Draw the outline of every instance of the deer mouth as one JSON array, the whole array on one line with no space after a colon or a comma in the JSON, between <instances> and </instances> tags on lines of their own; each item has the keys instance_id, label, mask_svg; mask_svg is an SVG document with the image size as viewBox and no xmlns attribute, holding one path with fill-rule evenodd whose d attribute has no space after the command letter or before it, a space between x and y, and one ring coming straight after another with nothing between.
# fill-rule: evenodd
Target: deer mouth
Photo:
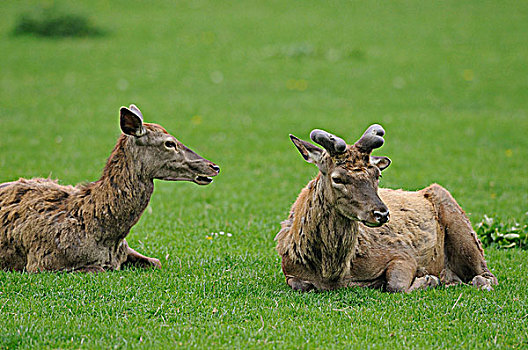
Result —
<instances>
[{"instance_id":1,"label":"deer mouth","mask_svg":"<svg viewBox=\"0 0 528 350\"><path fill-rule=\"evenodd\" d=\"M207 176L202 176L200 175L193 178L183 177L171 177L157 178L166 181L188 181L193 182L199 185L206 185L210 184L213 180L211 177Z\"/></svg>"},{"instance_id":2,"label":"deer mouth","mask_svg":"<svg viewBox=\"0 0 528 350\"><path fill-rule=\"evenodd\" d=\"M210 184L213 180L211 177L207 176L199 176L201 175L194 177L193 182L194 182L199 185L206 185Z\"/></svg>"},{"instance_id":3,"label":"deer mouth","mask_svg":"<svg viewBox=\"0 0 528 350\"><path fill-rule=\"evenodd\" d=\"M370 222L363 220L362 219L361 223L368 227L372 227L371 228L375 227L379 227L383 225L385 223L375 222Z\"/></svg>"}]
</instances>

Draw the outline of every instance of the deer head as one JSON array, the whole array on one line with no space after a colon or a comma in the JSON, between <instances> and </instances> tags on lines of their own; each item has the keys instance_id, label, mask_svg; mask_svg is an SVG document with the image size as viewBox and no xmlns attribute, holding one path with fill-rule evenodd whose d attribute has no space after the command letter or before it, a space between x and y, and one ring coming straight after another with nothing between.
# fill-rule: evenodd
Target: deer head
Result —
<instances>
[{"instance_id":1,"label":"deer head","mask_svg":"<svg viewBox=\"0 0 528 350\"><path fill-rule=\"evenodd\" d=\"M316 165L319 169L319 176L324 199L331 207L335 207L339 213L350 219L360 221L368 226L375 227L380 226L389 220L389 212L387 207L378 196L378 181L382 171L390 165L390 159L386 157L377 157L371 156L372 149L382 147L384 131L380 125L375 124L369 127L360 139L354 145L347 145L344 140L323 130L313 130L310 136L313 141L324 148L319 147L290 135L292 141L298 149L305 160Z\"/></svg>"},{"instance_id":2,"label":"deer head","mask_svg":"<svg viewBox=\"0 0 528 350\"><path fill-rule=\"evenodd\" d=\"M136 158L140 160L139 165L141 174L151 179L157 179L169 181L190 181L200 185L206 185L212 182L212 177L218 175L220 168L210 161L205 159L194 152L171 135L162 127L156 124L143 123L143 117L141 112L134 104L127 107L121 107L120 112L120 126L124 134L128 136L131 145L130 149Z\"/></svg>"}]
</instances>

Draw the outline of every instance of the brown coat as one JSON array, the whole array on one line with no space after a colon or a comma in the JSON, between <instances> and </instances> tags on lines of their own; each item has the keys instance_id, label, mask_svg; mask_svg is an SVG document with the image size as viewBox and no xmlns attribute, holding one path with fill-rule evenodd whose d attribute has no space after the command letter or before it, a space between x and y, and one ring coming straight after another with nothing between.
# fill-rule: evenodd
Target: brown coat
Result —
<instances>
[{"instance_id":1,"label":"brown coat","mask_svg":"<svg viewBox=\"0 0 528 350\"><path fill-rule=\"evenodd\" d=\"M167 180L190 180L204 185L212 181L206 176L216 176L219 168L209 161L202 158L187 148L157 124L143 124L141 112L131 104L130 109L121 107L121 126L124 134L120 136L99 180L95 182L73 186L63 186L50 179L24 179L0 185L0 269L29 271L58 270L100 271L108 269L118 269L125 262L147 265L160 266L159 260L141 255L128 246L125 238L139 219L148 204L154 188L153 180L157 178Z\"/></svg>"},{"instance_id":2,"label":"brown coat","mask_svg":"<svg viewBox=\"0 0 528 350\"><path fill-rule=\"evenodd\" d=\"M276 237L277 244L276 248L282 259L282 268L289 286L294 289L305 291L314 289L327 290L350 286L375 287L395 292L407 292L422 288L434 287L440 283L448 285L460 283L470 283L480 288L489 289L498 282L487 267L481 245L466 215L447 190L436 184L417 192L386 189L379 189L379 199L371 191L377 191L377 181L366 181L377 174L372 169L375 163L381 171L389 165L390 161L379 162L381 157L370 157L370 149L367 153L357 143L336 154L331 142L320 142L326 147L326 152L304 141L291 138L305 159L317 165L321 172L301 192ZM390 213L390 221L380 220L383 208L377 204L380 198ZM379 126L377 134L383 136L384 132ZM339 139L330 134L327 140Z\"/></svg>"}]
</instances>

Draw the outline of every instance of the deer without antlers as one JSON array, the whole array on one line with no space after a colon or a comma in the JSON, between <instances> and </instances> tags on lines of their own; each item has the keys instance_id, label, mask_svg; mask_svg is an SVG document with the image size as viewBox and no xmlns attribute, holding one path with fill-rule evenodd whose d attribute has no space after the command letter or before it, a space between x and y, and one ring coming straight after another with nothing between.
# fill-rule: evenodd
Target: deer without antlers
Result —
<instances>
[{"instance_id":1,"label":"deer without antlers","mask_svg":"<svg viewBox=\"0 0 528 350\"><path fill-rule=\"evenodd\" d=\"M162 127L156 124L143 123L143 116L135 105L120 108L120 125L123 132L108 160L100 179L95 182L74 186L63 186L49 179L26 179L0 184L0 269L36 272L46 270L56 270L94 272L120 268L122 264L132 264L144 267L161 267L160 260L143 256L128 246L125 238L148 205L154 186L153 179L172 181L191 181L201 185L208 185L219 172L219 167L190 150Z\"/></svg>"},{"instance_id":2,"label":"deer without antlers","mask_svg":"<svg viewBox=\"0 0 528 350\"><path fill-rule=\"evenodd\" d=\"M336 136L321 130L312 130L311 139L324 148L319 147L290 135L291 139L305 160L315 164L319 169L318 175L303 189L292 207L288 219L282 223L282 228L276 237L278 254L282 257L282 269L288 285L293 289L302 291L325 290L354 286L381 288L391 292L409 292L417 289L435 287L441 283L448 285L468 282L477 287L490 290L498 281L487 267L481 245L466 215L447 190L436 184L416 192L386 189L378 189L378 179L382 170L390 165L389 158L371 156L372 149L382 147L384 131L380 125L372 125L354 145L347 145L345 141Z\"/></svg>"}]
</instances>

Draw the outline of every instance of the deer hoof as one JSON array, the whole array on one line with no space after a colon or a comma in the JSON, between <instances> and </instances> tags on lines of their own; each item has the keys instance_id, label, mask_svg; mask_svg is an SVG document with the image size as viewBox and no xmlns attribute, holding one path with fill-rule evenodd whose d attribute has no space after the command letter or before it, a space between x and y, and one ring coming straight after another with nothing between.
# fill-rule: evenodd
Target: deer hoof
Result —
<instances>
[{"instance_id":1,"label":"deer hoof","mask_svg":"<svg viewBox=\"0 0 528 350\"><path fill-rule=\"evenodd\" d=\"M312 290L316 287L311 283L292 277L294 278L288 278L287 281L288 285L294 290L300 291L303 292L307 292Z\"/></svg>"},{"instance_id":2,"label":"deer hoof","mask_svg":"<svg viewBox=\"0 0 528 350\"><path fill-rule=\"evenodd\" d=\"M162 267L160 260L155 258L149 258L148 261L151 266L157 269L161 269Z\"/></svg>"},{"instance_id":3,"label":"deer hoof","mask_svg":"<svg viewBox=\"0 0 528 350\"><path fill-rule=\"evenodd\" d=\"M472 279L471 284L475 287L481 290L491 291L493 290L492 283L489 279L484 277L480 275L477 275Z\"/></svg>"},{"instance_id":4,"label":"deer hoof","mask_svg":"<svg viewBox=\"0 0 528 350\"><path fill-rule=\"evenodd\" d=\"M435 276L431 275L427 275L425 276L426 282L425 284L426 288L434 288L440 285L441 283L439 278Z\"/></svg>"}]
</instances>

